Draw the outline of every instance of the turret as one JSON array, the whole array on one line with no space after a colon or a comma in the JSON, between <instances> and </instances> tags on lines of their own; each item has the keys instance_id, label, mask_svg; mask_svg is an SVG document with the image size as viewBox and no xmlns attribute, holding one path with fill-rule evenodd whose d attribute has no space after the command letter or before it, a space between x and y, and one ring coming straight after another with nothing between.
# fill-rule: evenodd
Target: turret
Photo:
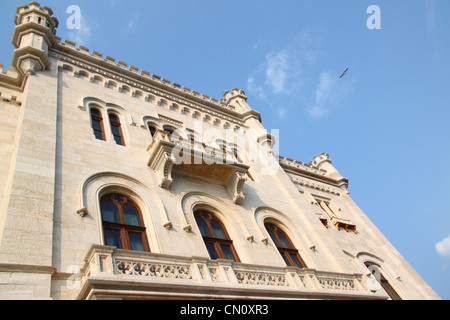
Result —
<instances>
[{"instance_id":1,"label":"turret","mask_svg":"<svg viewBox=\"0 0 450 320\"><path fill-rule=\"evenodd\" d=\"M247 98L244 91L236 88L234 88L230 91L224 91L223 94L227 106L234 108L234 110L240 113L243 113L252 110L248 104L247 102Z\"/></svg>"},{"instance_id":2,"label":"turret","mask_svg":"<svg viewBox=\"0 0 450 320\"><path fill-rule=\"evenodd\" d=\"M314 166L315 166L319 169L323 169L327 172L328 176L338 181L341 188L341 189L346 190L348 186L348 179L342 176L336 169L332 164L331 160L328 154L324 153L322 153L319 155L314 156L312 161L309 163Z\"/></svg>"},{"instance_id":3,"label":"turret","mask_svg":"<svg viewBox=\"0 0 450 320\"><path fill-rule=\"evenodd\" d=\"M17 70L25 76L32 74L38 71L48 70L51 65L48 55L48 51L56 42L55 36L58 25L58 20L53 15L53 11L47 7L40 7L39 3L33 1L26 5L17 6L16 15L14 21L16 25L11 41L16 49L13 54L12 60L11 64L17 68Z\"/></svg>"}]
</instances>

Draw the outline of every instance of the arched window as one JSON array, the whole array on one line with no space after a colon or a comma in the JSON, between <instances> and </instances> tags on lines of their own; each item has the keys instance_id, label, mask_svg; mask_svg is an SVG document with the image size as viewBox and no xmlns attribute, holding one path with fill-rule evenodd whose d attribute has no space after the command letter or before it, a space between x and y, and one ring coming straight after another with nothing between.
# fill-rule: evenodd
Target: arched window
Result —
<instances>
[{"instance_id":1,"label":"arched window","mask_svg":"<svg viewBox=\"0 0 450 320\"><path fill-rule=\"evenodd\" d=\"M125 249L137 251L150 251L148 245L144 226L141 213L138 206L129 198L120 194L109 194L102 197L100 201L102 219L105 242L106 245L110 246L114 246L120 249Z\"/></svg>"},{"instance_id":2,"label":"arched window","mask_svg":"<svg viewBox=\"0 0 450 320\"><path fill-rule=\"evenodd\" d=\"M211 259L222 259L233 260L239 262L239 259L234 248L233 244L225 230L221 222L212 214L208 212L203 210L199 210L194 213L195 219L201 233Z\"/></svg>"},{"instance_id":3,"label":"arched window","mask_svg":"<svg viewBox=\"0 0 450 320\"><path fill-rule=\"evenodd\" d=\"M370 271L376 280L380 284L383 289L388 295L392 300L402 300L401 298L395 290L381 272L379 267L375 264L368 262L365 263L366 266Z\"/></svg>"},{"instance_id":4,"label":"arched window","mask_svg":"<svg viewBox=\"0 0 450 320\"><path fill-rule=\"evenodd\" d=\"M91 118L92 126L95 138L99 140L105 140L105 138L103 120L101 113L99 110L95 108L91 108L90 110L91 114Z\"/></svg>"},{"instance_id":5,"label":"arched window","mask_svg":"<svg viewBox=\"0 0 450 320\"><path fill-rule=\"evenodd\" d=\"M174 128L166 126L164 126L163 130L171 135L174 134L175 130Z\"/></svg>"},{"instance_id":6,"label":"arched window","mask_svg":"<svg viewBox=\"0 0 450 320\"><path fill-rule=\"evenodd\" d=\"M265 223L265 226L270 236L284 260L287 265L300 268L306 268L305 264L298 253L298 250L294 247L292 243L286 234L279 228L275 225L271 223Z\"/></svg>"},{"instance_id":7,"label":"arched window","mask_svg":"<svg viewBox=\"0 0 450 320\"><path fill-rule=\"evenodd\" d=\"M154 125L150 124L149 125L149 130L152 137L154 136L157 130L157 129Z\"/></svg>"},{"instance_id":8,"label":"arched window","mask_svg":"<svg viewBox=\"0 0 450 320\"><path fill-rule=\"evenodd\" d=\"M125 145L124 141L123 136L121 125L119 118L114 114L109 114L109 117L111 126L111 130L116 144L124 146Z\"/></svg>"}]
</instances>

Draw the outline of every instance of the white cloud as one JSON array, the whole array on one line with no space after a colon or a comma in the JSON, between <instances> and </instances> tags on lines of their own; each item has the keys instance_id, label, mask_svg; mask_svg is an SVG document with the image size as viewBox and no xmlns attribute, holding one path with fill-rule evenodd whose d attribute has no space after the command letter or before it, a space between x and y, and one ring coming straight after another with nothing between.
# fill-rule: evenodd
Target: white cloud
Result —
<instances>
[{"instance_id":1,"label":"white cloud","mask_svg":"<svg viewBox=\"0 0 450 320\"><path fill-rule=\"evenodd\" d=\"M277 110L278 115L280 119L284 119L285 115L286 115L287 111L285 108L281 107L280 106Z\"/></svg>"},{"instance_id":2,"label":"white cloud","mask_svg":"<svg viewBox=\"0 0 450 320\"><path fill-rule=\"evenodd\" d=\"M286 92L286 83L293 69L292 62L290 57L286 50L281 50L283 51L269 53L266 57L265 74L266 84L271 88L274 93L281 93Z\"/></svg>"},{"instance_id":3,"label":"white cloud","mask_svg":"<svg viewBox=\"0 0 450 320\"><path fill-rule=\"evenodd\" d=\"M348 94L352 87L353 80L347 76L344 80L339 78L342 71L336 72L317 70L317 61L323 53L318 47L317 36L311 36L309 32L302 32L293 37L290 44L281 49L272 50L264 55L260 65L247 79L247 86L246 91L258 99L263 100L271 106L280 119L284 119L288 113L293 113L293 108L305 110L312 118L318 118L328 115L332 109L337 107L344 97ZM261 41L258 41L252 48L260 48ZM319 73L318 83L314 80Z\"/></svg>"},{"instance_id":4,"label":"white cloud","mask_svg":"<svg viewBox=\"0 0 450 320\"><path fill-rule=\"evenodd\" d=\"M308 111L311 117L317 118L322 117L329 113L330 110L338 105L342 98L346 96L351 89L349 82L346 82L345 79L340 79L337 74L329 71L325 71L320 74L319 78L319 82L316 89L314 97L314 102Z\"/></svg>"},{"instance_id":5,"label":"white cloud","mask_svg":"<svg viewBox=\"0 0 450 320\"><path fill-rule=\"evenodd\" d=\"M127 34L131 34L138 25L140 17L139 13L135 13L130 19L128 22L127 26L128 28L123 31Z\"/></svg>"},{"instance_id":6,"label":"white cloud","mask_svg":"<svg viewBox=\"0 0 450 320\"><path fill-rule=\"evenodd\" d=\"M284 49L277 51L272 51L264 56L264 61L257 70L250 75L247 80L247 90L258 98L264 100L271 94L280 95L286 95L290 94L296 90L300 82L301 66L293 51L289 49Z\"/></svg>"},{"instance_id":7,"label":"white cloud","mask_svg":"<svg viewBox=\"0 0 450 320\"><path fill-rule=\"evenodd\" d=\"M258 99L262 100L266 100L267 96L265 92L264 88L259 85L255 83L255 79L254 76L249 76L247 80L247 89L253 93Z\"/></svg>"},{"instance_id":8,"label":"white cloud","mask_svg":"<svg viewBox=\"0 0 450 320\"><path fill-rule=\"evenodd\" d=\"M440 242L435 245L435 248L438 254L446 258L450 258L450 235L446 238L445 238Z\"/></svg>"},{"instance_id":9,"label":"white cloud","mask_svg":"<svg viewBox=\"0 0 450 320\"><path fill-rule=\"evenodd\" d=\"M336 84L334 79L332 79L330 72L326 71L321 73L319 79L319 83L315 92L315 102L312 108L308 110L309 114L313 117L322 117L328 112L329 104L333 102L333 98L335 94L336 88Z\"/></svg>"}]
</instances>

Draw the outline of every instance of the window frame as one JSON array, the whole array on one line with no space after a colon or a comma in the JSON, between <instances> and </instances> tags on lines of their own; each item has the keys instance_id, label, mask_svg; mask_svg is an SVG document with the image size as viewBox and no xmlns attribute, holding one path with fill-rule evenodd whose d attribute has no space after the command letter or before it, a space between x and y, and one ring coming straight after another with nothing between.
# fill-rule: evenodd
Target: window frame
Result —
<instances>
[{"instance_id":1,"label":"window frame","mask_svg":"<svg viewBox=\"0 0 450 320\"><path fill-rule=\"evenodd\" d=\"M229 247L234 262L240 262L239 256L238 256L233 244L233 240L231 240L222 222L217 217L215 214L208 210L203 209L199 209L194 212L194 216L196 223L201 235L211 260L223 259L230 260L226 258L222 248L222 245ZM203 235L198 224L198 218L205 222L206 225L211 236L207 236ZM224 238L219 238L215 236L213 227L211 225L211 221L215 222L219 226ZM213 245L215 252L218 257L216 258L211 257L211 255L208 249L208 244ZM209 215L209 219L204 218L203 214Z\"/></svg>"},{"instance_id":2,"label":"window frame","mask_svg":"<svg viewBox=\"0 0 450 320\"><path fill-rule=\"evenodd\" d=\"M106 141L106 137L105 130L104 121L101 109L100 109L96 107L91 107L90 109L91 127L93 131L95 139L98 140L102 141ZM94 125L94 121L99 122L101 128L100 130L96 129ZM95 132L100 132L102 138L100 139L96 136ZM99 116L97 116L93 114L93 110L95 110L97 111Z\"/></svg>"},{"instance_id":3,"label":"window frame","mask_svg":"<svg viewBox=\"0 0 450 320\"><path fill-rule=\"evenodd\" d=\"M269 235L278 251L285 262L289 267L307 268L306 264L293 244L291 240L287 234L276 224L272 222L265 222L264 226ZM280 234L288 246L287 248L282 246L280 247L277 243L282 245L282 241L280 241ZM272 234L275 236L276 241L273 239ZM296 259L296 262L292 257L293 255ZM273 229L269 227L274 227Z\"/></svg>"},{"instance_id":4,"label":"window frame","mask_svg":"<svg viewBox=\"0 0 450 320\"><path fill-rule=\"evenodd\" d=\"M381 269L382 269L381 266L376 263L371 262L367 260L364 264L366 268L370 271L380 285L381 287L390 298L392 300L403 300L397 291L386 278L383 273ZM378 277L377 277L375 273L378 273Z\"/></svg>"},{"instance_id":5,"label":"window frame","mask_svg":"<svg viewBox=\"0 0 450 320\"><path fill-rule=\"evenodd\" d=\"M103 195L100 199L100 210L104 241L105 245L108 245L107 240L107 230L115 230L120 232L121 244L121 249L128 250L132 250L129 238L129 233L137 233L141 234L144 251L137 251L140 252L151 252L147 237L145 224L143 218L142 212L136 202L128 196L120 193L112 192ZM116 205L118 210L119 222L115 222L105 221L102 207L104 202L111 202ZM123 208L128 205L137 210L140 222L140 226L130 225L126 224L123 212ZM115 198L117 195L126 199L123 203L118 202Z\"/></svg>"},{"instance_id":6,"label":"window frame","mask_svg":"<svg viewBox=\"0 0 450 320\"><path fill-rule=\"evenodd\" d=\"M116 144L122 146L126 146L125 140L122 127L122 123L119 115L113 112L109 112L108 115L111 133ZM118 135L114 133L113 127L116 127L119 133ZM113 121L112 117L113 117L118 120L117 121ZM116 138L117 138L121 139L119 144Z\"/></svg>"}]
</instances>

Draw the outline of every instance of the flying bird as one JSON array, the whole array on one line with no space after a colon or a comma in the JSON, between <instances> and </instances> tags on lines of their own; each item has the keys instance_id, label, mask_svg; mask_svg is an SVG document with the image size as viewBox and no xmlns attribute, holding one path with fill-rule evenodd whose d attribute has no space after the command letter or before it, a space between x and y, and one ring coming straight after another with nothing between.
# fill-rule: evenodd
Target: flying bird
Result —
<instances>
[{"instance_id":1,"label":"flying bird","mask_svg":"<svg viewBox=\"0 0 450 320\"><path fill-rule=\"evenodd\" d=\"M345 75L349 68L347 68L342 74L340 77L341 78Z\"/></svg>"}]
</instances>

